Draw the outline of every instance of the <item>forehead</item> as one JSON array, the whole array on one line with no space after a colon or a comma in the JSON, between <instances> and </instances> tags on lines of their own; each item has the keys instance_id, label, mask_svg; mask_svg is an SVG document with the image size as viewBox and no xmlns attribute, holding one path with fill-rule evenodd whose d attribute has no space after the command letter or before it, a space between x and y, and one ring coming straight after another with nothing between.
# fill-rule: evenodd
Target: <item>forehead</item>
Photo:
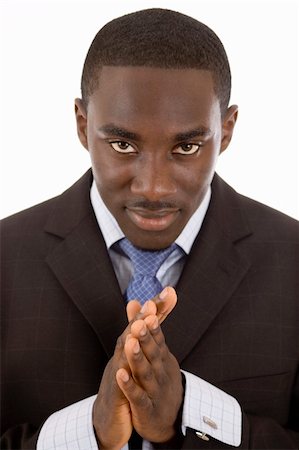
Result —
<instances>
[{"instance_id":1,"label":"forehead","mask_svg":"<svg viewBox=\"0 0 299 450\"><path fill-rule=\"evenodd\" d=\"M88 110L102 121L121 122L128 125L146 121L150 122L179 123L184 127L189 125L190 121L209 120L213 114L220 112L219 102L214 90L214 84L211 72L205 70L189 69L165 69L145 67L118 67L104 66L100 72L98 89L92 95L89 101Z\"/></svg>"}]
</instances>

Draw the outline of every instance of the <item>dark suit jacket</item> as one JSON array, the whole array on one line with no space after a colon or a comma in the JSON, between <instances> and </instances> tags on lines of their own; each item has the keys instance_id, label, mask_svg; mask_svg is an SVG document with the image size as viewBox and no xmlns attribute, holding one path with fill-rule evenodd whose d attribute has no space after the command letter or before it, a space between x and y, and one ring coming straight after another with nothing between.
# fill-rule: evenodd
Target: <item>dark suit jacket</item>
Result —
<instances>
[{"instance_id":1,"label":"dark suit jacket","mask_svg":"<svg viewBox=\"0 0 299 450\"><path fill-rule=\"evenodd\" d=\"M299 301L298 296L299 238L298 225L295 220L238 194L215 174L212 189L212 199L200 233L193 246L177 287L178 304L163 325L167 343L182 368L203 378L237 398L243 410L243 427L242 448L267 449L273 448L288 449L299 447ZM1 448L34 448L39 427L52 412L97 392L104 368L113 353L116 340L126 326L125 305L105 245L90 203L89 192L92 177L89 171L73 186L60 196L4 220L2 224L3 237L2 246L2 298L3 388L2 426L4 433ZM205 442L196 437L193 430L189 430L180 448L230 448L218 441Z\"/></svg>"}]
</instances>

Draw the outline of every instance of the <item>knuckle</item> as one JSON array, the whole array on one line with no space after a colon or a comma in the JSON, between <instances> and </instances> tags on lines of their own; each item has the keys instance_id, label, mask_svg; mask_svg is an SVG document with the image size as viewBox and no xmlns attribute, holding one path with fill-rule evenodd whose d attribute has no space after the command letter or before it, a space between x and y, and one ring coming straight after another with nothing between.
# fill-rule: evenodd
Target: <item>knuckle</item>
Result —
<instances>
[{"instance_id":1,"label":"knuckle","mask_svg":"<svg viewBox=\"0 0 299 450\"><path fill-rule=\"evenodd\" d=\"M142 379L146 382L148 382L152 380L153 378L153 371L149 369L145 370L147 371L144 371L142 375Z\"/></svg>"},{"instance_id":2,"label":"knuckle","mask_svg":"<svg viewBox=\"0 0 299 450\"><path fill-rule=\"evenodd\" d=\"M156 380L159 386L163 386L163 385L167 384L168 380L168 378L164 371L159 371L156 376Z\"/></svg>"},{"instance_id":3,"label":"knuckle","mask_svg":"<svg viewBox=\"0 0 299 450\"><path fill-rule=\"evenodd\" d=\"M154 349L153 350L148 352L148 356L151 362L154 363L155 363L161 359L161 354L160 349L156 349L158 348Z\"/></svg>"},{"instance_id":4,"label":"knuckle","mask_svg":"<svg viewBox=\"0 0 299 450\"><path fill-rule=\"evenodd\" d=\"M136 404L140 407L146 407L147 405L147 399L148 401L147 395L144 390L143 392L140 392L136 398Z\"/></svg>"}]
</instances>

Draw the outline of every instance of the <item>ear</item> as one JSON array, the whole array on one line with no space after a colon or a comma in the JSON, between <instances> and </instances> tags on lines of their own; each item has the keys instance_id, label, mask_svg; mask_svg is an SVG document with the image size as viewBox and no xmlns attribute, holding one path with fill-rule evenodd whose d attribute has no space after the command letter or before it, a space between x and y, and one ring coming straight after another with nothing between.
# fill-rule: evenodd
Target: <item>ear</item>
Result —
<instances>
[{"instance_id":1,"label":"ear","mask_svg":"<svg viewBox=\"0 0 299 450\"><path fill-rule=\"evenodd\" d=\"M236 105L231 105L227 110L223 119L222 120L222 135L220 153L222 153L228 146L231 140L238 115L238 106Z\"/></svg>"},{"instance_id":2,"label":"ear","mask_svg":"<svg viewBox=\"0 0 299 450\"><path fill-rule=\"evenodd\" d=\"M88 150L87 129L87 112L82 100L83 99L76 98L75 101L75 112L77 127L77 133L80 141L84 147Z\"/></svg>"}]
</instances>

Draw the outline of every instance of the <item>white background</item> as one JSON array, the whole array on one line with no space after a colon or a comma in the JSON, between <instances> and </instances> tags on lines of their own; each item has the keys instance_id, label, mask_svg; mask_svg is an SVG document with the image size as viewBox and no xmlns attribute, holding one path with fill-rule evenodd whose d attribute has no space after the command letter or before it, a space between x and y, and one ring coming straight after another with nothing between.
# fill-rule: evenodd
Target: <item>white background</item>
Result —
<instances>
[{"instance_id":1,"label":"white background","mask_svg":"<svg viewBox=\"0 0 299 450\"><path fill-rule=\"evenodd\" d=\"M89 46L95 34L108 20L128 12L151 7L163 7L177 10L190 15L207 24L216 32L224 44L230 60L233 77L233 88L231 102L239 105L239 118L234 137L229 149L219 158L218 173L240 192L299 219L298 115L298 0L180 0L98 1L84 0L0 0L1 6L1 171L1 202L0 217L6 216L58 194L71 185L89 166L89 156L77 139L73 109L73 99L80 94L80 79L83 62Z\"/></svg>"}]
</instances>

